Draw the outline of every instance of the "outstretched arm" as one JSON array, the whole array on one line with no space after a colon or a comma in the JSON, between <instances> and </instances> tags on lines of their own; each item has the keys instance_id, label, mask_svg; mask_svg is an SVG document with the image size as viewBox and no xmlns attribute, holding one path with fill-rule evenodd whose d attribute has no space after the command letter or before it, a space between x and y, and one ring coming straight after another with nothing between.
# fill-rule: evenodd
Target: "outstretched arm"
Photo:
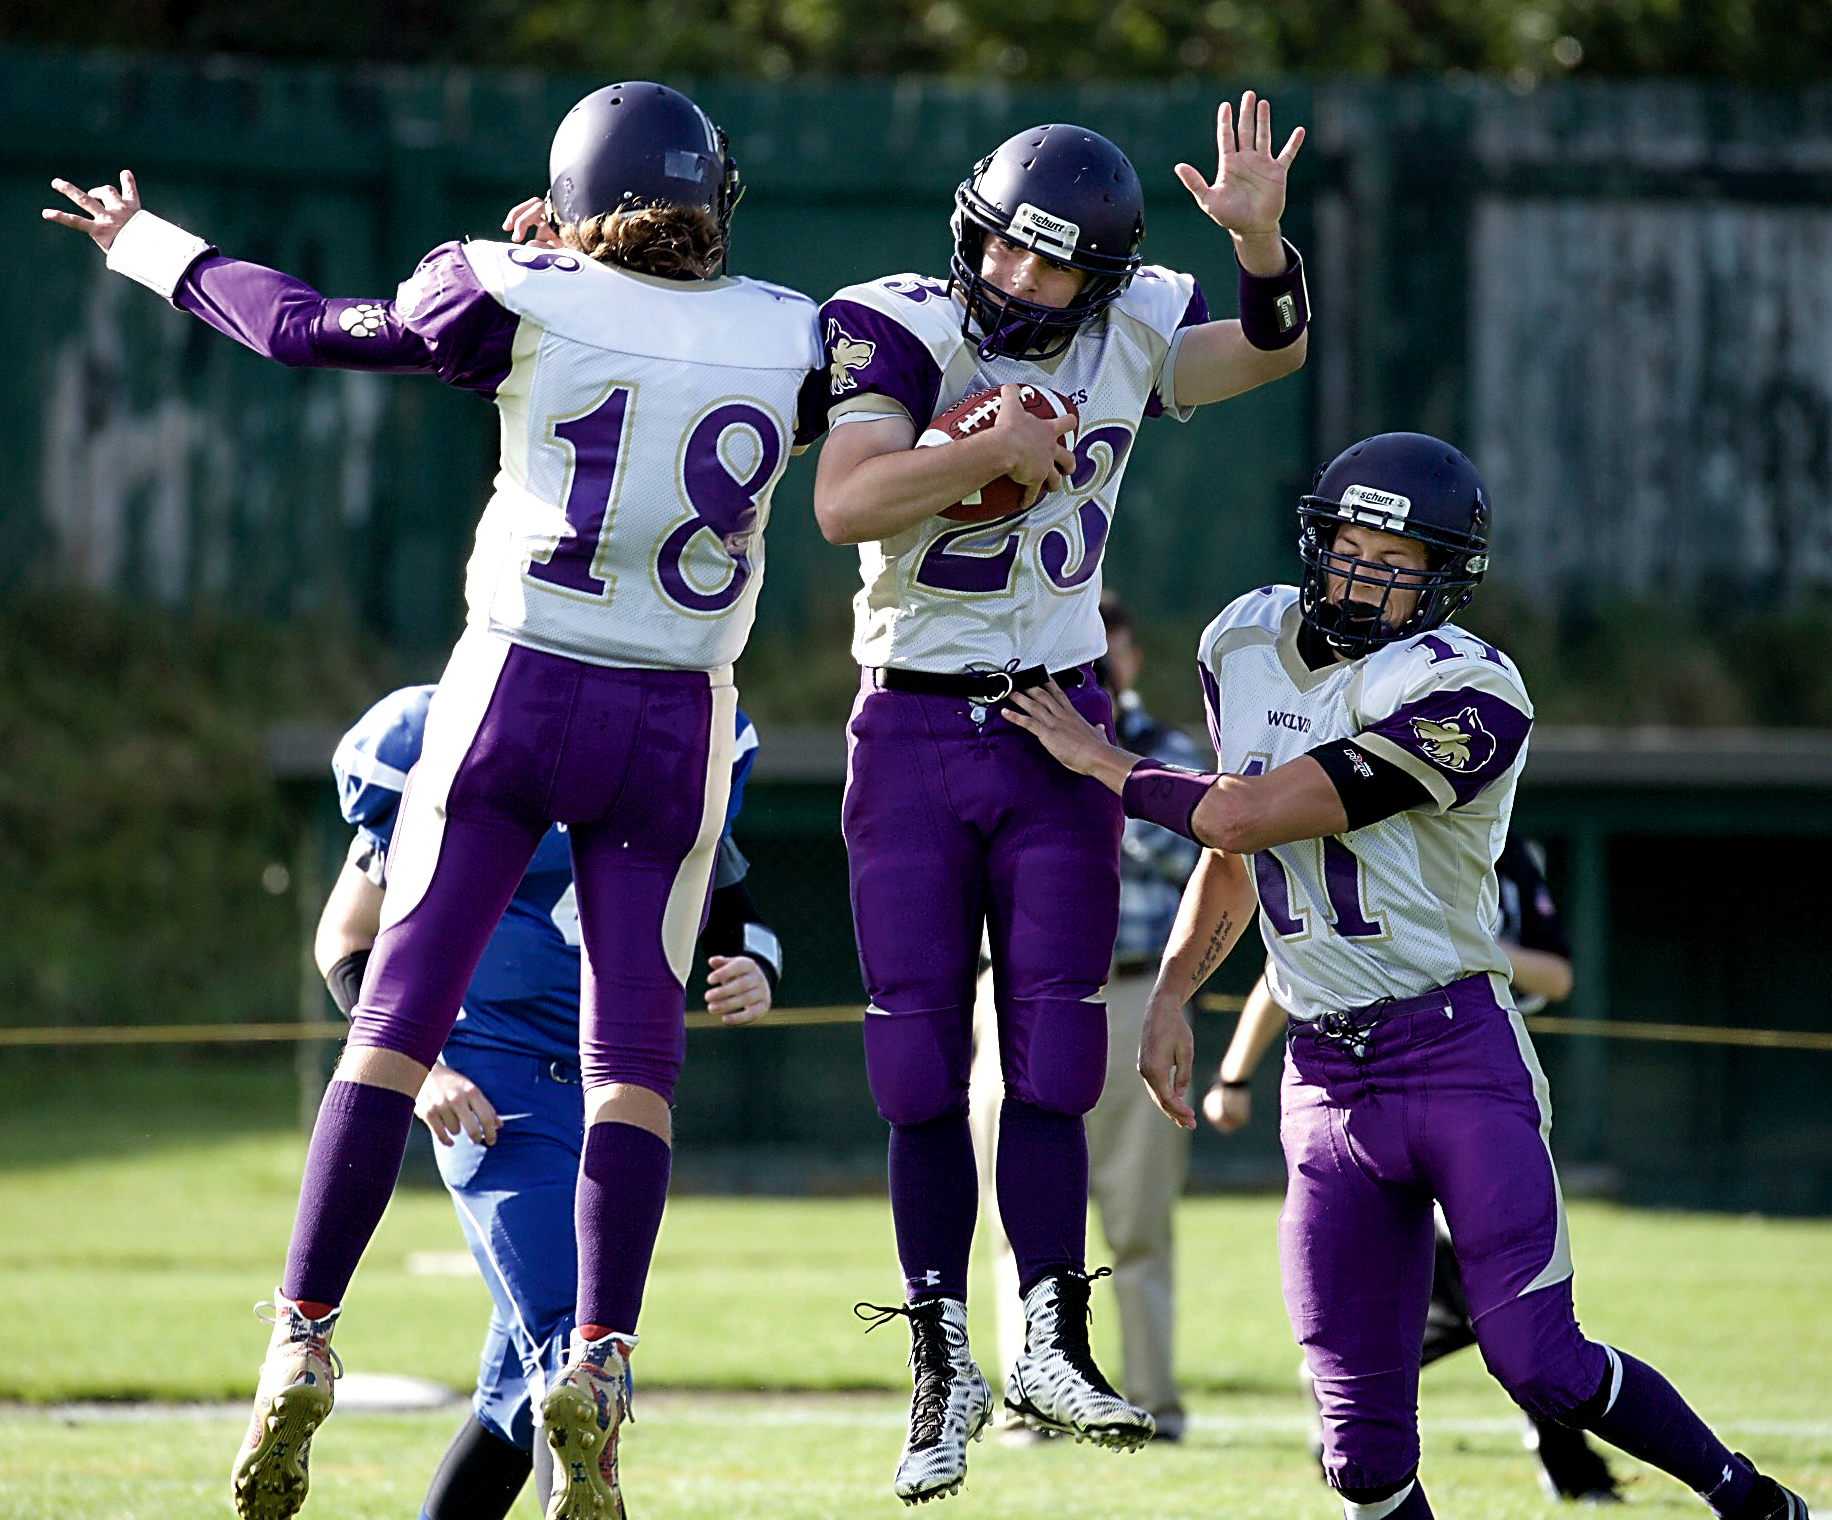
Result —
<instances>
[{"instance_id":1,"label":"outstretched arm","mask_svg":"<svg viewBox=\"0 0 1832 1520\"><path fill-rule=\"evenodd\" d=\"M452 385L492 393L507 371L517 319L484 291L454 243L434 252L394 298L374 299L327 298L305 282L265 266L219 256L208 242L144 210L133 173L123 170L121 186L103 185L86 192L59 178L51 182L82 214L46 208L44 219L84 232L105 252L109 268L126 275L255 352L289 366L435 374Z\"/></svg>"},{"instance_id":2,"label":"outstretched arm","mask_svg":"<svg viewBox=\"0 0 1832 1520\"><path fill-rule=\"evenodd\" d=\"M1192 773L1137 756L1109 744L1103 733L1080 716L1054 682L1012 695L1002 709L1006 718L1033 733L1062 765L1095 778L1125 799L1127 814L1161 824L1209 848L1244 854L1296 840L1342 833L1350 823L1336 784L1316 759L1306 754L1258 776Z\"/></svg>"}]
</instances>

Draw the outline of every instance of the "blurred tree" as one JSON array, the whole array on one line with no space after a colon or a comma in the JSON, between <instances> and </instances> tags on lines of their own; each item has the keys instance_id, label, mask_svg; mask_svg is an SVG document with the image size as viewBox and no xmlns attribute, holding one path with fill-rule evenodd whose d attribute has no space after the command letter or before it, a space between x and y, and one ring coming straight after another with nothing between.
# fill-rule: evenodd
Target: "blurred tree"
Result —
<instances>
[{"instance_id":1,"label":"blurred tree","mask_svg":"<svg viewBox=\"0 0 1832 1520\"><path fill-rule=\"evenodd\" d=\"M1823 0L986 0L445 0L322 0L312 7L277 0L103 0L76 8L55 0L9 0L0 16L0 40L23 43L165 51L535 67L644 75L924 74L1037 81L1099 77L1140 79L1289 72L1385 75L1469 72L1515 77L1688 75L1776 85L1832 76L1832 5Z\"/></svg>"}]
</instances>

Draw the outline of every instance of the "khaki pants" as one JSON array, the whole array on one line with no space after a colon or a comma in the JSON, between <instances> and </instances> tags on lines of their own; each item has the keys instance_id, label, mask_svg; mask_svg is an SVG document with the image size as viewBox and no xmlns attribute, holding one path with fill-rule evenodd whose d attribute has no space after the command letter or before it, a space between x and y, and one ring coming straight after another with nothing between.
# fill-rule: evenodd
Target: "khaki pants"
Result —
<instances>
[{"instance_id":1,"label":"khaki pants","mask_svg":"<svg viewBox=\"0 0 1832 1520\"><path fill-rule=\"evenodd\" d=\"M1102 1098L1086 1120L1090 1157L1090 1187L1112 1262L1122 1341L1122 1391L1128 1400L1158 1415L1182 1410L1174 1374L1173 1213L1187 1175L1189 1136L1158 1111L1136 1069L1137 1050L1153 973L1115 974L1106 986L1109 1026L1107 1079ZM1003 1099L989 976L981 976L976 1003L971 1109L984 1218L992 1245L1000 1366L1005 1375L1022 1350L1024 1329L1015 1263L999 1217L994 1182L999 1110Z\"/></svg>"}]
</instances>

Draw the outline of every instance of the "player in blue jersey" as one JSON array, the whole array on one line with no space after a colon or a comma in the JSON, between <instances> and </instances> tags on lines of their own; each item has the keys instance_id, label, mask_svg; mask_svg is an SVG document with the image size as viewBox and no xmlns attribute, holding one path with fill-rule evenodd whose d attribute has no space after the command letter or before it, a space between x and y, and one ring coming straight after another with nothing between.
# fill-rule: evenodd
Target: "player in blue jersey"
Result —
<instances>
[{"instance_id":1,"label":"player in blue jersey","mask_svg":"<svg viewBox=\"0 0 1832 1520\"><path fill-rule=\"evenodd\" d=\"M566 830L558 825L546 833L477 966L455 1027L419 1095L415 1110L439 1142L435 1157L493 1304L470 1411L453 1440L427 1493L420 1520L503 1520L530 1474L535 1402L562 1365L573 1323L576 1264L574 1191L585 1126L578 1057L581 960L578 914ZM342 739L333 758L341 812L357 833L320 919L314 952L334 999L346 1013L354 1004L378 926L389 850L408 774L420 756L432 686L399 689L372 707ZM731 788L708 918L700 943L711 967L706 1006L730 1025L752 1022L768 1010L781 967L780 942L761 921L744 883L748 866L729 833L757 750L756 730L739 711ZM543 1507L548 1501L543 1467L535 1469Z\"/></svg>"}]
</instances>

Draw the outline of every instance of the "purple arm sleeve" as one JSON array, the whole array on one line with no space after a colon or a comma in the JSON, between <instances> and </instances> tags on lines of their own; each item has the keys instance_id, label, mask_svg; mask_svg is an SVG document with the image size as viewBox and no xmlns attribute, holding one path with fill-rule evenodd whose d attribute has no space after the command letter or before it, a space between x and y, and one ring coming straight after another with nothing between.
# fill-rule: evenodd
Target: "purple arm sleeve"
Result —
<instances>
[{"instance_id":1,"label":"purple arm sleeve","mask_svg":"<svg viewBox=\"0 0 1832 1520\"><path fill-rule=\"evenodd\" d=\"M1204 324L1211 320L1206 300L1199 284L1193 284L1192 296L1177 326L1177 330ZM1148 417L1158 417L1163 415L1165 408L1161 393L1155 386L1145 404L1144 415Z\"/></svg>"},{"instance_id":2,"label":"purple arm sleeve","mask_svg":"<svg viewBox=\"0 0 1832 1520\"><path fill-rule=\"evenodd\" d=\"M1198 843L1193 829L1193 815L1201 800L1218 778L1215 774L1194 773L1147 757L1139 761L1128 773L1122 792L1123 810L1128 817L1148 821Z\"/></svg>"},{"instance_id":3,"label":"purple arm sleeve","mask_svg":"<svg viewBox=\"0 0 1832 1520\"><path fill-rule=\"evenodd\" d=\"M456 243L444 245L427 256L393 301L327 298L302 281L264 266L213 255L194 263L174 291L173 303L257 353L290 366L434 374L448 384L492 394L507 372L517 319L484 291Z\"/></svg>"},{"instance_id":4,"label":"purple arm sleeve","mask_svg":"<svg viewBox=\"0 0 1832 1520\"><path fill-rule=\"evenodd\" d=\"M1406 705L1362 732L1381 737L1420 760L1448 782L1454 794L1453 806L1464 806L1509 769L1521 751L1531 727L1531 719L1512 704L1486 692L1463 688L1437 691Z\"/></svg>"},{"instance_id":5,"label":"purple arm sleeve","mask_svg":"<svg viewBox=\"0 0 1832 1520\"><path fill-rule=\"evenodd\" d=\"M924 343L906 327L883 313L860 303L836 299L823 305L820 318L830 406L860 394L875 393L900 403L920 430L933 417L941 380L940 368Z\"/></svg>"}]
</instances>

